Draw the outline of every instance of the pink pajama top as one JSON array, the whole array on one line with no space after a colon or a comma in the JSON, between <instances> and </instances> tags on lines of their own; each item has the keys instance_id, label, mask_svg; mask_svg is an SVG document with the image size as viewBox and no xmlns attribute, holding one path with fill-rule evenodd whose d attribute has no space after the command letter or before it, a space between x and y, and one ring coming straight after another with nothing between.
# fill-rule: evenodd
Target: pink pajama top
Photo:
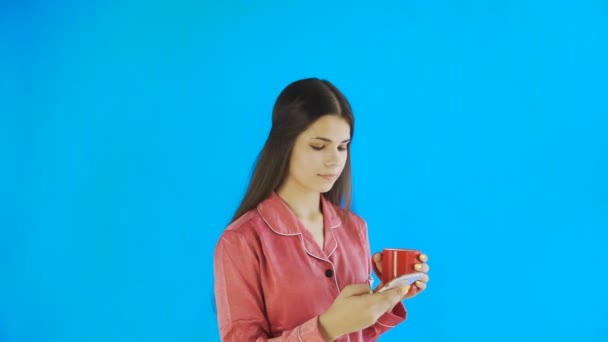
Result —
<instances>
[{"instance_id":1,"label":"pink pajama top","mask_svg":"<svg viewBox=\"0 0 608 342\"><path fill-rule=\"evenodd\" d=\"M318 316L327 310L344 287L351 284L371 284L371 257L365 220L350 212L347 224L341 220L342 209L321 196L322 208L324 216L324 247L320 247L311 234L298 220L296 216L281 198L274 191L267 199L232 223L222 234L216 247L214 259L215 292L219 330L222 341L239 342L286 341L325 342L318 328ZM400 302L389 312L380 317L375 324L363 330L341 336L337 341L348 342L375 341L379 335L406 319L406 310Z\"/></svg>"}]
</instances>

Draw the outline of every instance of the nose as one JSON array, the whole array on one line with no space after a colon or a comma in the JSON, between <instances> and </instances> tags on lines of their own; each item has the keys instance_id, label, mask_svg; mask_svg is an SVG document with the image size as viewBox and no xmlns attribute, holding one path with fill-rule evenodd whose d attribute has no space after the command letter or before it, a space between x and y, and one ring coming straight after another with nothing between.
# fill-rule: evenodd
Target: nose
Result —
<instances>
[{"instance_id":1,"label":"nose","mask_svg":"<svg viewBox=\"0 0 608 342\"><path fill-rule=\"evenodd\" d=\"M331 167L332 166L338 166L340 161L340 156L338 151L333 149L329 151L328 151L325 157L325 166Z\"/></svg>"}]
</instances>

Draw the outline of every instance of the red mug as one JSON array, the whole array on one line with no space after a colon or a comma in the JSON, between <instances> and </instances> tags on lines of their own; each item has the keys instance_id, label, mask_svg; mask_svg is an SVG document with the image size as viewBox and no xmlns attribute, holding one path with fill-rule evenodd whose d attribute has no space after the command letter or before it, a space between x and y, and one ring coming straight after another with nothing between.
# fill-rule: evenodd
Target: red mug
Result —
<instances>
[{"instance_id":1,"label":"red mug","mask_svg":"<svg viewBox=\"0 0 608 342\"><path fill-rule=\"evenodd\" d=\"M422 262L419 259L421 251L410 249L399 249L387 248L382 250L382 272L379 271L376 265L376 262L372 260L372 265L375 273L380 280L382 284L386 284L393 279L402 275L417 272L414 267L417 264Z\"/></svg>"}]
</instances>

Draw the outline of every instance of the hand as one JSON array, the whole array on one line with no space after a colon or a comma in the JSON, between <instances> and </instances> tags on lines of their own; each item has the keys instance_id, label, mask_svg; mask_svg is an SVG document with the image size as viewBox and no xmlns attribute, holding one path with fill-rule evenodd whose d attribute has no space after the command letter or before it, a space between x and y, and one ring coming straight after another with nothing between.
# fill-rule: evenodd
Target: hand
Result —
<instances>
[{"instance_id":1,"label":"hand","mask_svg":"<svg viewBox=\"0 0 608 342\"><path fill-rule=\"evenodd\" d=\"M416 264L414 268L418 272L426 273L421 280L415 282L408 293L405 294L402 299L409 299L414 297L426 289L427 284L429 280L428 271L429 271L429 267L427 263L429 257L425 254L420 254L419 259L420 263ZM382 272L382 253L376 253L373 255L373 259L379 271Z\"/></svg>"},{"instance_id":2,"label":"hand","mask_svg":"<svg viewBox=\"0 0 608 342\"><path fill-rule=\"evenodd\" d=\"M354 284L345 287L341 292L327 311L319 316L318 322L320 330L326 341L333 341L342 335L364 329L374 324L378 319L381 316L401 301L403 296L408 292L411 286L406 286L402 288L396 288L379 293L372 293L369 284Z\"/></svg>"}]
</instances>

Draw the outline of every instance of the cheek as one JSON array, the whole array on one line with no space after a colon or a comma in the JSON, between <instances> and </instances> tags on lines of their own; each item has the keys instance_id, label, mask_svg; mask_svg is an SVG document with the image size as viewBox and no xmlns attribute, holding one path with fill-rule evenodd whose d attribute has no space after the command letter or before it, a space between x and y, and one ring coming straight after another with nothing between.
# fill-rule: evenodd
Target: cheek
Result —
<instances>
[{"instance_id":1,"label":"cheek","mask_svg":"<svg viewBox=\"0 0 608 342\"><path fill-rule=\"evenodd\" d=\"M307 177L317 169L318 163L318 156L314 154L302 153L294 154L291 161L291 165L290 170L292 174L297 175L301 177Z\"/></svg>"},{"instance_id":2,"label":"cheek","mask_svg":"<svg viewBox=\"0 0 608 342\"><path fill-rule=\"evenodd\" d=\"M309 169L313 169L323 164L325 157L323 154L316 151L306 151L301 153L296 156L298 160L299 165L304 168Z\"/></svg>"},{"instance_id":3,"label":"cheek","mask_svg":"<svg viewBox=\"0 0 608 342\"><path fill-rule=\"evenodd\" d=\"M348 158L348 153L343 153L341 156L341 164L343 168L344 166L345 165Z\"/></svg>"}]
</instances>

